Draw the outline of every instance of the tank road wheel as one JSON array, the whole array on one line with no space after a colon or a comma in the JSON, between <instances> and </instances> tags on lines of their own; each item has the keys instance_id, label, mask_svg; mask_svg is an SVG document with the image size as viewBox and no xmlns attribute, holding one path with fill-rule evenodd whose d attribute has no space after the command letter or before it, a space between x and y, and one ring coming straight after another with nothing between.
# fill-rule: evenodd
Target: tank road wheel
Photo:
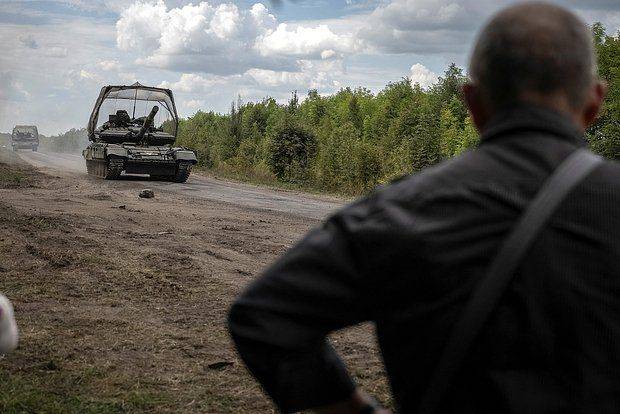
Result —
<instances>
[{"instance_id":1,"label":"tank road wheel","mask_svg":"<svg viewBox=\"0 0 620 414\"><path fill-rule=\"evenodd\" d=\"M102 177L101 172L101 168L103 164L103 163L98 161L92 160L86 160L87 173L90 175L98 177Z\"/></svg>"},{"instance_id":2,"label":"tank road wheel","mask_svg":"<svg viewBox=\"0 0 620 414\"><path fill-rule=\"evenodd\" d=\"M112 159L106 162L102 160L86 160L87 174L95 176L100 178L109 179L118 179L120 176L124 168L124 164L122 159Z\"/></svg>"},{"instance_id":3,"label":"tank road wheel","mask_svg":"<svg viewBox=\"0 0 620 414\"><path fill-rule=\"evenodd\" d=\"M94 166L94 162L89 160L85 160L86 164L87 174L91 175L95 175Z\"/></svg>"},{"instance_id":4,"label":"tank road wheel","mask_svg":"<svg viewBox=\"0 0 620 414\"><path fill-rule=\"evenodd\" d=\"M110 158L107 163L103 164L104 170L102 176L107 180L114 180L119 178L124 168L124 160L115 158Z\"/></svg>"},{"instance_id":5,"label":"tank road wheel","mask_svg":"<svg viewBox=\"0 0 620 414\"><path fill-rule=\"evenodd\" d=\"M101 172L103 163L98 161L92 160L86 160L87 173L90 175L101 178L102 177Z\"/></svg>"},{"instance_id":6,"label":"tank road wheel","mask_svg":"<svg viewBox=\"0 0 620 414\"><path fill-rule=\"evenodd\" d=\"M172 178L172 181L178 183L182 183L186 182L191 172L191 169L192 165L190 162L180 161L179 163L178 161L176 173Z\"/></svg>"}]
</instances>

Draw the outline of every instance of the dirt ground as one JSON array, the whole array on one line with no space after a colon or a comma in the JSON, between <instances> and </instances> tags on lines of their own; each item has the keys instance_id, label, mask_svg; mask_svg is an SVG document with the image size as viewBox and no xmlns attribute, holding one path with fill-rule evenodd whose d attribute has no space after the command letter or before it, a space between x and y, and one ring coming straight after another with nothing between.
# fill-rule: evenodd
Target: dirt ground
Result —
<instances>
[{"instance_id":1,"label":"dirt ground","mask_svg":"<svg viewBox=\"0 0 620 414\"><path fill-rule=\"evenodd\" d=\"M226 309L241 289L319 220L306 215L267 210L198 197L157 187L155 199L138 199L138 190L149 186L143 182L106 182L77 173L66 174L47 169L44 173L4 152L0 157L0 290L13 301L22 338L18 351L0 359L0 413L274 413L272 405L246 371L232 348L225 326ZM360 326L334 335L333 341L361 386L389 404L388 389L370 326Z\"/></svg>"}]
</instances>

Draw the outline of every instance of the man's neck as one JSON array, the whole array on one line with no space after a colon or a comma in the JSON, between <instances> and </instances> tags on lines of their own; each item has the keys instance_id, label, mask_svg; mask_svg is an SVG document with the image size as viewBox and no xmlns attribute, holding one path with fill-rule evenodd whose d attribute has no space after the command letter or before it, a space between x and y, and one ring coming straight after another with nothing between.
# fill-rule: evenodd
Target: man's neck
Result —
<instances>
[{"instance_id":1,"label":"man's neck","mask_svg":"<svg viewBox=\"0 0 620 414\"><path fill-rule=\"evenodd\" d=\"M525 109L543 112L547 112L552 113L568 121L579 134L583 134L585 130L581 121L574 111L568 110L564 108L551 105L547 105L539 102L529 101L523 100L519 102L501 109L492 113L483 127L480 132L484 133L487 128L493 124L497 117L502 117L511 112L521 109Z\"/></svg>"},{"instance_id":2,"label":"man's neck","mask_svg":"<svg viewBox=\"0 0 620 414\"><path fill-rule=\"evenodd\" d=\"M537 107L541 107L559 114L571 120L578 129L583 133L586 130L579 112L574 109L570 104L568 98L562 94L550 94L544 95L533 92L524 92L521 96L520 100L525 105L531 105Z\"/></svg>"}]
</instances>

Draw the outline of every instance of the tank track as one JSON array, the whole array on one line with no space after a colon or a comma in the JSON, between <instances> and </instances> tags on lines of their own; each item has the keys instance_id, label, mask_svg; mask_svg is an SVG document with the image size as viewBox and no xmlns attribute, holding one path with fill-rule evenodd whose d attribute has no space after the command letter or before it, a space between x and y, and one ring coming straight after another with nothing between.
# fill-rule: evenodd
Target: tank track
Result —
<instances>
[{"instance_id":1,"label":"tank track","mask_svg":"<svg viewBox=\"0 0 620 414\"><path fill-rule=\"evenodd\" d=\"M178 163L177 170L176 174L172 177L172 181L178 183L182 183L186 182L191 172L192 163L188 162L184 162L182 161Z\"/></svg>"},{"instance_id":2,"label":"tank track","mask_svg":"<svg viewBox=\"0 0 620 414\"><path fill-rule=\"evenodd\" d=\"M124 164L123 160L115 159L111 159L107 161L100 160L102 161L88 160L86 161L87 171L88 174L101 178L109 180L118 179L120 176L124 168Z\"/></svg>"}]
</instances>

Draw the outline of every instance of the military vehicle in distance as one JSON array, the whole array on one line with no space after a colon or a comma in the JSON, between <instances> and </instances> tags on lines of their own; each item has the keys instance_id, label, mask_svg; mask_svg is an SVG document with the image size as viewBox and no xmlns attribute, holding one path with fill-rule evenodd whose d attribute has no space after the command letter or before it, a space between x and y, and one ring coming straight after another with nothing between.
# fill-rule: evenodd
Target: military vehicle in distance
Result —
<instances>
[{"instance_id":1,"label":"military vehicle in distance","mask_svg":"<svg viewBox=\"0 0 620 414\"><path fill-rule=\"evenodd\" d=\"M123 172L129 174L148 174L154 179L166 180L182 183L188 179L192 167L197 161L195 152L185 148L172 146L176 140L179 121L172 92L168 89L144 86L137 82L129 86L106 86L102 88L90 117L87 129L89 140L93 142L83 151L88 173L106 179L118 179ZM98 125L100 113L106 113L106 121ZM136 109L142 115L136 118Z\"/></svg>"},{"instance_id":2,"label":"military vehicle in distance","mask_svg":"<svg viewBox=\"0 0 620 414\"><path fill-rule=\"evenodd\" d=\"M11 144L13 151L17 151L19 149L30 149L37 152L39 144L39 138L38 131L36 126L18 125L14 127L11 136Z\"/></svg>"}]
</instances>

